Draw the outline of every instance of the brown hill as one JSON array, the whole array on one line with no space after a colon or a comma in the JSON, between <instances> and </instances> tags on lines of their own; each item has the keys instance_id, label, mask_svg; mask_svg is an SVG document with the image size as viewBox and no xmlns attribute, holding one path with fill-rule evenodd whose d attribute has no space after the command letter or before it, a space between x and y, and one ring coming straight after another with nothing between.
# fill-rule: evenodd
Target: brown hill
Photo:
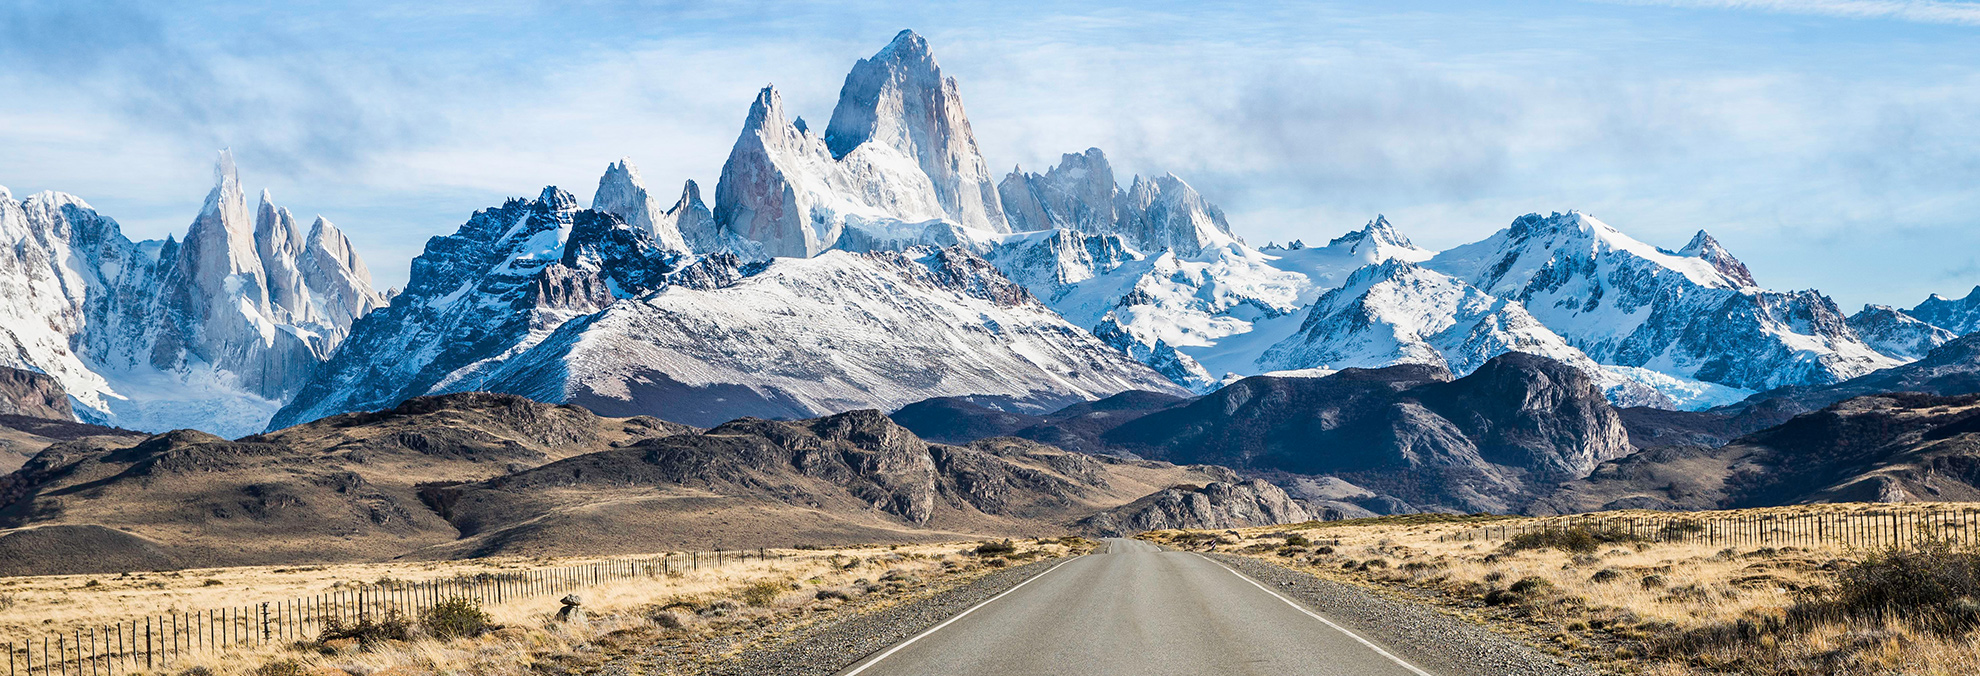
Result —
<instances>
[{"instance_id":1,"label":"brown hill","mask_svg":"<svg viewBox=\"0 0 1980 676\"><path fill-rule=\"evenodd\" d=\"M0 532L0 554L17 538L34 538L51 526L97 527L156 545L168 558L191 566L383 559L455 539L458 532L419 501L416 486L421 482L486 478L646 438L693 431L686 427L645 418L605 419L578 407L541 404L518 397L475 393L415 399L389 411L341 415L275 432L231 441L188 429L143 438L92 436L50 445L12 474L0 478L0 526L18 530ZM16 568L68 573L94 567L89 548L51 551ZM127 542L120 548L150 551Z\"/></svg>"},{"instance_id":2,"label":"brown hill","mask_svg":"<svg viewBox=\"0 0 1980 676\"><path fill-rule=\"evenodd\" d=\"M876 411L862 410L806 421L737 420L700 434L651 439L623 448L588 454L487 481L428 489L428 500L461 531L465 539L423 553L430 556L547 553L574 550L602 553L696 546L740 548L955 538L961 535L1063 535L1072 521L1183 481L1235 481L1230 470L1084 455L1013 438L991 438L964 446L930 444Z\"/></svg>"},{"instance_id":3,"label":"brown hill","mask_svg":"<svg viewBox=\"0 0 1980 676\"><path fill-rule=\"evenodd\" d=\"M1589 477L1568 483L1528 508L1529 513L1546 514L1627 508L1696 510L1847 501L1980 501L1980 395L1942 396L1917 393L1895 393L1853 398L1738 439L1722 447L1672 446L1656 448L1600 465Z\"/></svg>"},{"instance_id":4,"label":"brown hill","mask_svg":"<svg viewBox=\"0 0 1980 676\"><path fill-rule=\"evenodd\" d=\"M51 444L0 484L0 557L0 574L100 572L170 567L480 556L492 554L610 554L670 550L952 539L985 535L1057 535L1082 518L1176 484L1237 481L1230 470L1084 455L1014 438L987 439L965 446L929 444L874 410L794 422L742 419L705 432L649 418L606 418L576 406L542 404L515 396L472 393L413 399L389 411L347 414L233 441L186 429L153 436L87 436Z\"/></svg>"}]
</instances>

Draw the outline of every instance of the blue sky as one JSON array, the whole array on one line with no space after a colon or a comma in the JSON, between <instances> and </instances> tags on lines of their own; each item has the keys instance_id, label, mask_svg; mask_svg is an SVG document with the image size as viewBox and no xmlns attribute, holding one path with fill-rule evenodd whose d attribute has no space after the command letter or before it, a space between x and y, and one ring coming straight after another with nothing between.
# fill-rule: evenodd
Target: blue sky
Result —
<instances>
[{"instance_id":1,"label":"blue sky","mask_svg":"<svg viewBox=\"0 0 1980 676\"><path fill-rule=\"evenodd\" d=\"M1063 153L1101 146L1124 173L1176 172L1225 208L1238 232L1251 241L1326 240L1382 212L1419 242L1437 249L1483 238L1523 213L1582 209L1650 243L1676 249L1701 227L1714 233L1773 289L1821 288L1851 311L1865 302L1912 305L1931 292L1962 296L1980 277L1980 2L1881 0L1678 0L1631 2L1127 3L917 4L439 2L400 7L333 2L211 3L160 10L151 3L14 0L0 10L0 183L20 195L49 188L79 194L139 238L183 232L210 186L213 150L231 146L249 190L266 188L301 217L322 214L349 231L382 287L404 283L408 261L431 235L450 233L473 211L554 183L588 198L607 162L630 155L656 192L671 194L692 177L710 193L756 88L774 82L793 111L823 123L849 67L907 27L926 35L947 73L957 78L980 145L994 170L1043 169Z\"/></svg>"}]
</instances>

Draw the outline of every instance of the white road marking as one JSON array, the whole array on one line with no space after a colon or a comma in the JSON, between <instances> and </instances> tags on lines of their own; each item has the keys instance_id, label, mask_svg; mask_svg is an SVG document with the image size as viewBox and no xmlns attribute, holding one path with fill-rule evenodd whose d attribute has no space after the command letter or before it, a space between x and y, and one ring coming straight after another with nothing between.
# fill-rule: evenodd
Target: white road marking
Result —
<instances>
[{"instance_id":1,"label":"white road marking","mask_svg":"<svg viewBox=\"0 0 1980 676\"><path fill-rule=\"evenodd\" d=\"M1043 577L1070 561L1061 562L1013 587L965 610L958 614L898 644L854 669L841 675L843 676L856 676L895 653L928 636L971 613Z\"/></svg>"},{"instance_id":2,"label":"white road marking","mask_svg":"<svg viewBox=\"0 0 1980 676\"><path fill-rule=\"evenodd\" d=\"M1297 610L1335 630L1351 638L1397 664L1419 676L1432 676L1430 673L1409 663L1363 637L1293 601L1234 569L1210 558L1197 555L1230 572L1234 575L1278 599Z\"/></svg>"}]
</instances>

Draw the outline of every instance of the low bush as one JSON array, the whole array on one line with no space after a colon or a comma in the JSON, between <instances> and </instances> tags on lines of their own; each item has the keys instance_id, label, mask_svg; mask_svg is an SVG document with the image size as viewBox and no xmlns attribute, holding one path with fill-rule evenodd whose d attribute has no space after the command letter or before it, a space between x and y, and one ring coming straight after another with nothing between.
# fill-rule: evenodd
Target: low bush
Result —
<instances>
[{"instance_id":1,"label":"low bush","mask_svg":"<svg viewBox=\"0 0 1980 676\"><path fill-rule=\"evenodd\" d=\"M252 676L308 676L308 669L297 660L285 659L264 664L258 667L252 672Z\"/></svg>"},{"instance_id":2,"label":"low bush","mask_svg":"<svg viewBox=\"0 0 1980 676\"><path fill-rule=\"evenodd\" d=\"M319 643L345 639L355 639L360 646L375 646L387 641L405 641L411 638L413 623L398 612L394 611L387 614L383 620L377 620L369 616L363 616L353 623L348 623L334 619L330 619L318 639Z\"/></svg>"},{"instance_id":3,"label":"low bush","mask_svg":"<svg viewBox=\"0 0 1980 676\"><path fill-rule=\"evenodd\" d=\"M1502 549L1511 552L1551 548L1573 553L1588 554L1596 551L1605 544L1633 541L1637 539L1625 531L1614 529L1597 529L1578 527L1556 530L1552 529L1520 534L1509 539Z\"/></svg>"},{"instance_id":4,"label":"low bush","mask_svg":"<svg viewBox=\"0 0 1980 676\"><path fill-rule=\"evenodd\" d=\"M493 624L491 616L481 608L478 602L468 598L456 597L442 601L421 613L420 624L427 633L442 639L477 636L491 629Z\"/></svg>"},{"instance_id":5,"label":"low bush","mask_svg":"<svg viewBox=\"0 0 1980 676\"><path fill-rule=\"evenodd\" d=\"M994 541L984 543L978 546L973 552L979 556L992 556L1008 554L1016 551L1016 547L1009 539L999 542Z\"/></svg>"},{"instance_id":6,"label":"low bush","mask_svg":"<svg viewBox=\"0 0 1980 676\"><path fill-rule=\"evenodd\" d=\"M753 607L769 607L787 587L783 583L765 580L752 583L743 587L738 595L743 602Z\"/></svg>"},{"instance_id":7,"label":"low bush","mask_svg":"<svg viewBox=\"0 0 1980 676\"><path fill-rule=\"evenodd\" d=\"M1913 547L1879 550L1839 570L1834 587L1812 586L1803 591L1803 598L1781 614L1743 618L1739 620L1670 634L1652 644L1652 652L1668 658L1696 662L1709 653L1737 656L1730 663L1718 662L1710 667L1757 673L1782 673L1777 668L1782 658L1781 646L1822 626L1843 623L1874 626L1884 622L1895 622L1948 636L1965 635L1980 627L1980 550L1935 540L1915 543ZM1852 653L1871 649L1880 642L1844 645L1827 658L1841 664ZM1673 588L1672 593L1706 596L1692 586Z\"/></svg>"},{"instance_id":8,"label":"low bush","mask_svg":"<svg viewBox=\"0 0 1980 676\"><path fill-rule=\"evenodd\" d=\"M1980 624L1980 550L1957 547L1947 542L1935 540L1922 543L1914 550L1897 549L1874 552L1857 564L1839 571L1830 601L1834 612L1855 617L1884 617L1888 614L1896 614L1918 626L1949 633L1967 630Z\"/></svg>"}]
</instances>

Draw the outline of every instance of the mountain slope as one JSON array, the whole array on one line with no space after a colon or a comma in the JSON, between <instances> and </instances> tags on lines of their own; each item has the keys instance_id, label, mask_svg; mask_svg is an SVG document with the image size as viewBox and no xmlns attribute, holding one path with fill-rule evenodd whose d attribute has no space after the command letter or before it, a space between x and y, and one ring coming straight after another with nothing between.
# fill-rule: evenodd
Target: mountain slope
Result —
<instances>
[{"instance_id":1,"label":"mountain slope","mask_svg":"<svg viewBox=\"0 0 1980 676\"><path fill-rule=\"evenodd\" d=\"M1432 254L1409 243L1382 218L1323 247L1253 249L1237 241L1225 241L1186 257L1173 250L1145 255L1120 234L1091 235L1060 229L1001 237L985 257L1074 324L1093 327L1099 336L1193 390L1206 392L1235 377L1268 371L1258 360L1266 349L1293 334L1300 326L1299 310L1344 281L1354 269L1392 259L1423 260Z\"/></svg>"},{"instance_id":2,"label":"mountain slope","mask_svg":"<svg viewBox=\"0 0 1980 676\"><path fill-rule=\"evenodd\" d=\"M1183 258L1198 256L1207 248L1243 241L1232 233L1223 213L1173 173L1147 179L1137 175L1125 191L1117 183L1111 166L1100 149L1091 147L1082 154L1065 153L1060 163L1043 174L1028 173L1016 168L998 184L998 194L1014 231L1071 230L1090 235L1119 235L1125 243L1139 251L1153 253L1168 250Z\"/></svg>"},{"instance_id":3,"label":"mountain slope","mask_svg":"<svg viewBox=\"0 0 1980 676\"><path fill-rule=\"evenodd\" d=\"M431 490L428 498L464 533L462 541L421 555L533 554L561 551L634 552L695 542L730 548L885 541L954 539L964 534L1043 535L1062 533L1077 519L1180 482L1236 481L1228 470L1088 456L1014 440L991 440L963 447L928 443L869 409L792 423L743 418L699 434L647 440L619 449L588 454L495 479Z\"/></svg>"},{"instance_id":4,"label":"mountain slope","mask_svg":"<svg viewBox=\"0 0 1980 676\"><path fill-rule=\"evenodd\" d=\"M1607 371L1534 319L1519 303L1487 294L1461 281L1396 258L1357 270L1344 283L1308 307L1298 333L1269 348L1255 361L1264 368L1280 371L1373 368L1406 363L1435 365L1458 375L1468 374L1493 357L1510 352L1539 355L1576 367L1598 382L1612 401L1670 407L1670 401L1645 385Z\"/></svg>"},{"instance_id":5,"label":"mountain slope","mask_svg":"<svg viewBox=\"0 0 1980 676\"><path fill-rule=\"evenodd\" d=\"M1633 452L1620 418L1584 372L1533 354L1508 353L1489 360L1470 375L1454 380L1440 367L1410 364L1370 370L1348 369L1323 378L1250 377L1190 403L1147 414L1100 435L1106 442L1149 458L1226 465L1242 471L1274 471L1310 475L1333 475L1421 506L1476 511L1504 511L1522 504L1533 489L1586 475L1598 464Z\"/></svg>"},{"instance_id":6,"label":"mountain slope","mask_svg":"<svg viewBox=\"0 0 1980 676\"><path fill-rule=\"evenodd\" d=\"M867 254L835 251L812 258L745 263L726 253L691 259L657 246L648 233L608 213L578 208L569 194L550 188L536 200L518 200L477 214L452 237L435 238L414 264L412 281L390 306L357 323L343 351L275 419L279 426L345 411L391 406L413 395L487 389L548 401L580 403L611 415L647 414L707 426L739 417L804 417L874 406L892 408L934 396L985 396L1019 409L1046 410L1128 389L1178 390L1164 379L1055 315L976 256L957 248Z\"/></svg>"},{"instance_id":7,"label":"mountain slope","mask_svg":"<svg viewBox=\"0 0 1980 676\"><path fill-rule=\"evenodd\" d=\"M1634 508L1699 510L1830 502L1974 501L1980 496L1980 397L1898 393L1852 398L1718 447L1666 447L1606 463L1586 478L1565 485L1530 508L1533 513L1567 513L1600 509Z\"/></svg>"},{"instance_id":8,"label":"mountain slope","mask_svg":"<svg viewBox=\"0 0 1980 676\"><path fill-rule=\"evenodd\" d=\"M1966 297L1950 300L1935 293L1906 313L1910 316L1958 335L1966 335L1980 330L1980 286L1976 286Z\"/></svg>"},{"instance_id":9,"label":"mountain slope","mask_svg":"<svg viewBox=\"0 0 1980 676\"><path fill-rule=\"evenodd\" d=\"M1754 286L1749 272L1702 231L1680 253L1668 253L1632 239L1606 224L1578 212L1524 216L1486 240L1445 251L1424 265L1468 282L1492 294L1520 301L1532 315L1596 361L1755 390L1784 386L1832 383L1899 363L1861 342L1832 301L1816 292L1772 292Z\"/></svg>"},{"instance_id":10,"label":"mountain slope","mask_svg":"<svg viewBox=\"0 0 1980 676\"><path fill-rule=\"evenodd\" d=\"M1848 324L1867 344L1880 353L1906 361L1919 360L1932 350L1958 337L1955 333L1918 319L1906 312L1885 305L1866 305L1862 310L1848 318Z\"/></svg>"},{"instance_id":11,"label":"mountain slope","mask_svg":"<svg viewBox=\"0 0 1980 676\"><path fill-rule=\"evenodd\" d=\"M692 431L653 419L603 419L578 408L541 404L508 395L465 394L413 400L393 410L350 414L232 441L188 429L147 437L91 437L52 445L0 482L0 524L11 529L59 527L145 541L179 565L252 565L305 561L382 560L458 538L458 531L423 505L414 485L424 482L484 479L644 438ZM32 562L37 568L12 574L104 572L95 562L50 556ZM0 531L0 542L33 530Z\"/></svg>"}]
</instances>

